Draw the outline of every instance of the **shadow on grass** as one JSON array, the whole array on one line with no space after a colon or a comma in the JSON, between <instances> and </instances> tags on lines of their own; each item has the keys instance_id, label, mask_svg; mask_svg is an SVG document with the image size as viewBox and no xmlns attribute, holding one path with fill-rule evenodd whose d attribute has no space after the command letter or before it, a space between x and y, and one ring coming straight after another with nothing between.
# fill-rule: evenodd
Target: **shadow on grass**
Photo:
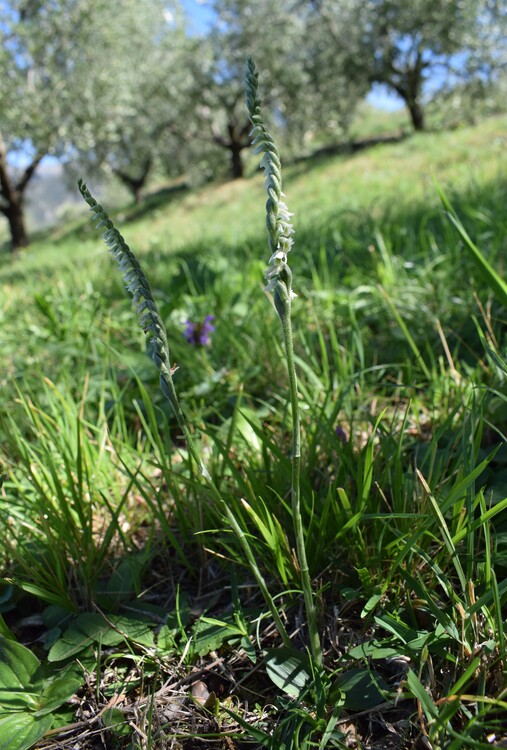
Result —
<instances>
[{"instance_id":1,"label":"shadow on grass","mask_svg":"<svg viewBox=\"0 0 507 750\"><path fill-rule=\"evenodd\" d=\"M310 153L295 157L292 161L285 162L287 166L290 166L291 174L291 179L305 173L315 167L325 163L331 157L341 156L348 157L364 151L385 145L397 144L409 138L412 134L408 132L402 131L398 133L388 134L379 137L361 138L351 141L347 141L329 144L315 150Z\"/></svg>"},{"instance_id":2,"label":"shadow on grass","mask_svg":"<svg viewBox=\"0 0 507 750\"><path fill-rule=\"evenodd\" d=\"M166 186L148 194L140 204L128 208L121 212L125 217L126 221L133 222L141 219L153 212L164 208L172 204L180 202L181 199L191 191L191 187L186 183L182 183L176 185Z\"/></svg>"}]
</instances>

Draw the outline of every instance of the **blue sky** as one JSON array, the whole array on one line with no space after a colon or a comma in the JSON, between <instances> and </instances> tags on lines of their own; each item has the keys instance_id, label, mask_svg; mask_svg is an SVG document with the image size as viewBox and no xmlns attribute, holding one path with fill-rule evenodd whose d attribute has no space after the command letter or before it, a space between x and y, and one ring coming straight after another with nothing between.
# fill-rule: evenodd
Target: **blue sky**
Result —
<instances>
[{"instance_id":1,"label":"blue sky","mask_svg":"<svg viewBox=\"0 0 507 750\"><path fill-rule=\"evenodd\" d=\"M207 0L182 0L182 4L186 11L191 22L191 32L198 34L205 32L211 23L214 17L214 14Z\"/></svg>"},{"instance_id":2,"label":"blue sky","mask_svg":"<svg viewBox=\"0 0 507 750\"><path fill-rule=\"evenodd\" d=\"M392 94L387 87L381 84L374 84L371 91L367 96L367 100L370 104L378 109L389 111L395 111L403 108L404 106L403 102L400 97Z\"/></svg>"}]
</instances>

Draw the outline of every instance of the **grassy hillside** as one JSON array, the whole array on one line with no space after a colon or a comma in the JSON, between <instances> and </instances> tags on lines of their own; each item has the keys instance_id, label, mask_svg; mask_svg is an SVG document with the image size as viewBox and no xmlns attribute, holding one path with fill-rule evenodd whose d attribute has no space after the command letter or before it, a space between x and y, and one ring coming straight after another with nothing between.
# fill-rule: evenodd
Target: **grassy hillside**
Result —
<instances>
[{"instance_id":1,"label":"grassy hillside","mask_svg":"<svg viewBox=\"0 0 507 750\"><path fill-rule=\"evenodd\" d=\"M0 731L23 725L39 748L92 747L99 730L107 747L179 748L204 747L447 747L485 747L503 736L505 650L507 431L505 302L444 212L435 185L440 184L470 236L503 280L506 276L507 129L504 116L465 129L415 136L353 153L302 160L284 170L284 190L295 222L293 327L302 427L302 521L324 655L324 674L312 673L305 651L308 641L291 507L290 409L280 324L262 286L269 255L265 235L265 189L252 159L249 178L200 189L162 188L139 207L126 207L112 217L143 266L167 330L176 387L217 495L207 488L188 455L177 420L158 388L158 374L117 268L83 208L83 220L46 233L18 257L0 256L0 316L3 364L0 374L0 462L5 476L0 496L0 551L5 579L0 588L0 636L17 638L43 661L47 685L33 678L30 690L51 708L39 715L32 704L0 701ZM245 538L278 606L292 647L284 646L245 554ZM198 327L212 314L214 330L201 346ZM11 640L12 660L31 658ZM45 693L58 677L58 701Z\"/></svg>"}]
</instances>

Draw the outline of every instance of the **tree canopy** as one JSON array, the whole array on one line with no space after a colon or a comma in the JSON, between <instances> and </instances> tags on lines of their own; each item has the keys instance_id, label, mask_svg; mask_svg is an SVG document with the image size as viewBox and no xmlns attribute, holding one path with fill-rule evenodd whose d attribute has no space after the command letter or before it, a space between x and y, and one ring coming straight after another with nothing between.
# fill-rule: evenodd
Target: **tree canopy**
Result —
<instances>
[{"instance_id":1,"label":"tree canopy","mask_svg":"<svg viewBox=\"0 0 507 750\"><path fill-rule=\"evenodd\" d=\"M423 100L425 83L431 78L434 84L446 81L450 71L457 77L471 73L470 61L479 61L480 41L492 17L486 0L371 0L308 0L302 4L310 8L321 21L320 32L327 37L327 64L329 69L334 63L336 54L340 71L346 71L352 80L365 80L370 84L383 84L397 94L405 103L415 130L423 130L425 126Z\"/></svg>"},{"instance_id":2,"label":"tree canopy","mask_svg":"<svg viewBox=\"0 0 507 750\"><path fill-rule=\"evenodd\" d=\"M18 1L2 5L0 30L0 210L8 221L14 248L28 244L23 212L23 205L26 188L42 159L49 154L56 154L62 149L67 137L69 118L76 95L76 77L79 73L79 61L74 58L72 41L74 30L79 30L87 44L87 3L64 1L47 4L40 2L24 2ZM9 157L22 154L23 160Z\"/></svg>"},{"instance_id":3,"label":"tree canopy","mask_svg":"<svg viewBox=\"0 0 507 750\"><path fill-rule=\"evenodd\" d=\"M26 189L44 156L54 155L70 162L85 161L90 168L108 163L117 174L138 177L135 171L148 168L162 126L170 117L171 91L181 91L181 86L171 86L172 78L161 78L172 68L167 67L175 48L168 45L168 38L177 35L166 3L159 0L148 0L141 5L133 0L121 0L121 14L113 13L109 2L98 0L92 4L85 0L18 0L2 4L0 31L0 210L8 220L14 250L29 243L23 211ZM174 76L185 68L179 63L173 67ZM159 104L165 109L161 114Z\"/></svg>"},{"instance_id":4,"label":"tree canopy","mask_svg":"<svg viewBox=\"0 0 507 750\"><path fill-rule=\"evenodd\" d=\"M491 82L507 62L507 0L255 0L210 0L216 19L204 34L189 35L184 12L176 0L170 5L163 0L122 0L120 13L106 0L14 0L0 3L0 210L8 221L13 249L28 244L23 208L26 190L42 159L53 154L74 170L112 172L128 187L137 201L152 169L169 176L198 172L204 177L216 173L225 151L231 176L241 177L250 128L245 110L242 83L245 58L251 53L258 61L266 94L264 106L280 142L298 149L313 135L343 137L357 104L374 84L383 84L403 99L415 130L424 130L427 86L448 88L455 81Z\"/></svg>"}]
</instances>

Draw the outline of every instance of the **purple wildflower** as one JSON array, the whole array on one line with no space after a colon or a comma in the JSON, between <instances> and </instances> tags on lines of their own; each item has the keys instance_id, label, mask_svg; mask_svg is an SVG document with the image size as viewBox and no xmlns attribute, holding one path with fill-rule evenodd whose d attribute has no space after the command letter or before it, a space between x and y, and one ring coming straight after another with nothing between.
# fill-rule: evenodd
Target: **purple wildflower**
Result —
<instances>
[{"instance_id":1,"label":"purple wildflower","mask_svg":"<svg viewBox=\"0 0 507 750\"><path fill-rule=\"evenodd\" d=\"M335 433L338 439L345 445L348 441L348 436L346 431L339 425L335 427Z\"/></svg>"},{"instance_id":2,"label":"purple wildflower","mask_svg":"<svg viewBox=\"0 0 507 750\"><path fill-rule=\"evenodd\" d=\"M210 335L216 328L211 324L214 319L214 315L207 315L202 323L195 323L189 320L186 321L186 328L184 332L184 335L188 343L194 346L207 346L210 342Z\"/></svg>"}]
</instances>

